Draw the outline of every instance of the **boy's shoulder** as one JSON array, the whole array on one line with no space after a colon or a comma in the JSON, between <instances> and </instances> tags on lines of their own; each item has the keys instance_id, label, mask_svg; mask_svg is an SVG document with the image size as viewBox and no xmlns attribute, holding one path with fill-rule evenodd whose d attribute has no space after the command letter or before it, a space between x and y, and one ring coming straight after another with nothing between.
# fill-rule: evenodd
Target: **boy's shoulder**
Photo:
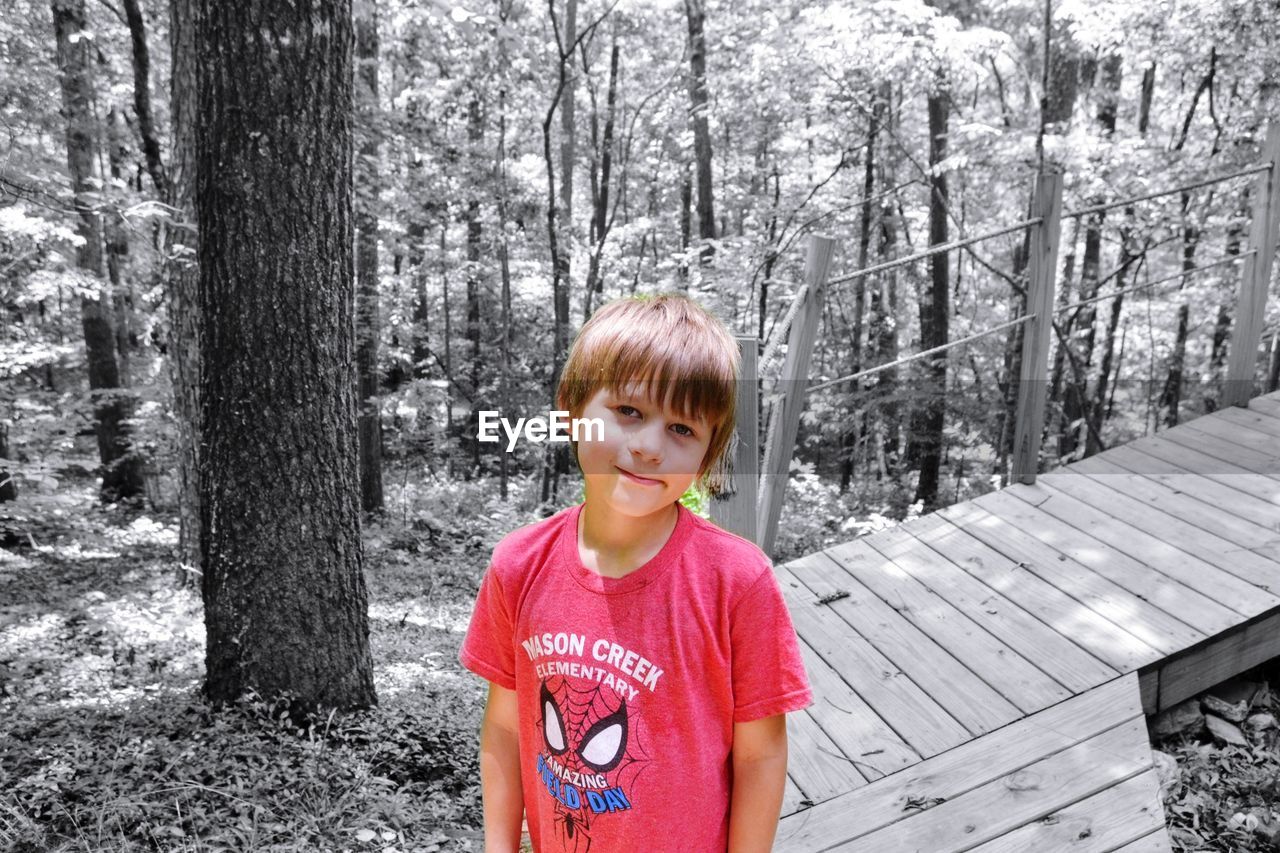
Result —
<instances>
[{"instance_id":1,"label":"boy's shoulder","mask_svg":"<svg viewBox=\"0 0 1280 853\"><path fill-rule=\"evenodd\" d=\"M571 517L574 507L570 506L547 517L521 526L505 534L493 548L491 563L497 571L509 571L550 555L557 543L565 525Z\"/></svg>"},{"instance_id":2,"label":"boy's shoulder","mask_svg":"<svg viewBox=\"0 0 1280 853\"><path fill-rule=\"evenodd\" d=\"M720 575L735 586L751 586L766 572L772 573L773 562L756 543L722 528L711 521L691 512L694 530L684 547L687 556L716 567Z\"/></svg>"}]
</instances>

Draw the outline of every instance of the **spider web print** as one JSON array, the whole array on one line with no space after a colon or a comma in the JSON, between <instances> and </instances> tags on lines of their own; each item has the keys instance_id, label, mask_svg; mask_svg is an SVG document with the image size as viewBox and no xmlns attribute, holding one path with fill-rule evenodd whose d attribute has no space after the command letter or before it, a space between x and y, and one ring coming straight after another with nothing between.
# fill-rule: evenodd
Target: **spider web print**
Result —
<instances>
[{"instance_id":1,"label":"spider web print","mask_svg":"<svg viewBox=\"0 0 1280 853\"><path fill-rule=\"evenodd\" d=\"M596 723L617 713L625 703L615 690L604 690L603 685L595 684L588 688L575 687L565 676L556 676L545 682L545 687L563 717L566 750L559 757L560 764L569 770L593 776L602 774L610 788L620 788L629 800L639 777L652 760L643 746L640 727L631 707L626 708L627 723L624 751L616 766L604 773L599 773L583 761L579 751L584 748L583 739ZM562 802L555 800L556 835L569 853L587 853L591 846L591 826L599 816L583 802L583 808L570 809ZM547 722L544 718L541 723L545 739Z\"/></svg>"}]
</instances>

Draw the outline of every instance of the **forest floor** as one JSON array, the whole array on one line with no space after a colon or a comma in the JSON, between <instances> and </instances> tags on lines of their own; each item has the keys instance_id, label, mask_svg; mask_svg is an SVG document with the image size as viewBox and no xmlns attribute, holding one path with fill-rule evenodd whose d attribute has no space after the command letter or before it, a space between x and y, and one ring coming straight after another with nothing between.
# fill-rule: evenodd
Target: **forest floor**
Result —
<instances>
[{"instance_id":1,"label":"forest floor","mask_svg":"<svg viewBox=\"0 0 1280 853\"><path fill-rule=\"evenodd\" d=\"M490 485L436 481L414 488L402 477L386 517L365 526L365 571L370 597L371 642L379 704L375 710L314 720L292 719L285 705L250 698L217 712L200 700L204 634L198 588L175 583L176 519L160 512L95 502L95 480L86 475L0 507L0 851L380 851L384 852L482 850L477 747L485 684L460 668L456 657L489 550L501 533L528 520L490 496ZM1171 835L1176 851L1274 851L1271 829L1280 819L1280 728L1243 726L1245 744L1223 743L1199 726L1157 743ZM1259 685L1251 711L1280 715L1280 669L1274 666L1250 674Z\"/></svg>"}]
</instances>

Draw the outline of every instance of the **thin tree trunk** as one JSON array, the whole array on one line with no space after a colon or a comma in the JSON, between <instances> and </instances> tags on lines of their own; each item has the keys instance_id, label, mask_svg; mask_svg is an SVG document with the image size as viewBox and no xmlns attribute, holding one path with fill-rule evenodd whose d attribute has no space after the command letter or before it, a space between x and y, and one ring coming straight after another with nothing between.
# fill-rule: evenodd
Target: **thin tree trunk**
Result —
<instances>
[{"instance_id":1,"label":"thin tree trunk","mask_svg":"<svg viewBox=\"0 0 1280 853\"><path fill-rule=\"evenodd\" d=\"M18 491L16 478L10 470L4 466L4 462L12 457L9 442L9 424L0 422L0 503L17 500Z\"/></svg>"},{"instance_id":2,"label":"thin tree trunk","mask_svg":"<svg viewBox=\"0 0 1280 853\"><path fill-rule=\"evenodd\" d=\"M99 283L99 296L81 296L81 317L88 363L89 386L95 397L95 428L102 470L101 497L104 503L143 494L142 460L133 450L126 420L132 413L131 401L121 393L109 294L103 284L103 239L101 219L92 202L93 158L98 134L92 111L94 88L89 50L93 42L87 35L84 0L51 0L63 111L66 122L67 163L79 216L77 229L83 242L77 247L77 267Z\"/></svg>"},{"instance_id":3,"label":"thin tree trunk","mask_svg":"<svg viewBox=\"0 0 1280 853\"><path fill-rule=\"evenodd\" d=\"M859 218L858 269L865 269L869 264L869 251L873 226L873 213L877 210L872 198L875 186L875 146L885 107L885 103L877 91L871 91L873 108L868 124L868 135L865 147L863 186L863 198ZM865 420L865 404L859 380L849 389L855 409L841 437L842 447L840 470L840 492L847 492L854 474L854 456ZM855 283L854 315L851 332L849 372L856 373L862 369L863 331L863 319L866 308L866 277L859 277Z\"/></svg>"},{"instance_id":4,"label":"thin tree trunk","mask_svg":"<svg viewBox=\"0 0 1280 853\"><path fill-rule=\"evenodd\" d=\"M1221 386L1221 382L1228 355L1228 343L1231 321L1230 305L1226 300L1219 302L1212 338L1210 361L1210 380L1207 386L1204 402L1207 414L1218 409L1217 391ZM1248 203L1249 189L1247 186L1242 194L1241 206L1227 229L1226 254L1229 256L1239 256L1241 249L1249 208ZM1238 267L1231 267L1238 271Z\"/></svg>"},{"instance_id":5,"label":"thin tree trunk","mask_svg":"<svg viewBox=\"0 0 1280 853\"><path fill-rule=\"evenodd\" d=\"M358 188L356 195L357 382L358 426L361 508L368 513L384 507L382 468L383 444L378 368L380 335L378 218L381 160L377 119L379 112L379 43L376 0L368 0L356 22L357 110L361 120L359 158L356 169Z\"/></svg>"},{"instance_id":6,"label":"thin tree trunk","mask_svg":"<svg viewBox=\"0 0 1280 853\"><path fill-rule=\"evenodd\" d=\"M160 145L152 114L149 83L150 59L146 39L145 23L139 0L122 0L122 5L130 32L132 49L132 62L134 81L134 105L147 169L157 193L162 199L169 196L169 180L162 163Z\"/></svg>"},{"instance_id":7,"label":"thin tree trunk","mask_svg":"<svg viewBox=\"0 0 1280 853\"><path fill-rule=\"evenodd\" d=\"M129 240L121 216L110 216L107 221L104 231L107 267L114 311L114 331L121 388L132 386L131 352L136 338L131 332L130 317L134 301L132 284L125 281L124 269L129 253ZM109 169L113 184L127 182L127 159L129 151L129 135L123 112L114 105L108 113L107 149Z\"/></svg>"},{"instance_id":8,"label":"thin tree trunk","mask_svg":"<svg viewBox=\"0 0 1280 853\"><path fill-rule=\"evenodd\" d=\"M712 152L708 118L709 104L706 75L705 12L704 0L685 0L685 6L689 37L691 78L689 86L697 182L697 208L699 227L699 236L703 242L700 252L700 261L706 263L713 256L714 248L710 242L716 235L713 195Z\"/></svg>"},{"instance_id":9,"label":"thin tree trunk","mask_svg":"<svg viewBox=\"0 0 1280 853\"><path fill-rule=\"evenodd\" d=\"M202 304L205 323L202 417L205 454L201 464L203 578L206 636L206 694L217 703L235 700L250 688L267 697L288 691L302 707L366 708L376 702L368 637L368 600L362 568L354 331L353 114L352 19L345 0L321 0L303 7L252 0L238 4L200 0L196 20L198 108L196 150Z\"/></svg>"},{"instance_id":10,"label":"thin tree trunk","mask_svg":"<svg viewBox=\"0 0 1280 853\"><path fill-rule=\"evenodd\" d=\"M194 37L194 0L169 0L171 69L170 78L170 105L171 143L169 168L165 174L173 216L166 224L164 239L165 275L170 323L167 345L178 436L178 475L180 527L176 581L180 586L194 586L202 570L200 493L197 475L200 457L200 356L202 335L200 281L198 266L198 235L194 200L197 91Z\"/></svg>"},{"instance_id":11,"label":"thin tree trunk","mask_svg":"<svg viewBox=\"0 0 1280 853\"><path fill-rule=\"evenodd\" d=\"M478 194L473 194L468 201L467 212L466 282L467 316L466 334L471 351L470 383L471 423L478 423L479 411L487 407L479 397L483 386L482 375L483 353L482 354L480 319L481 315L480 264L482 225L480 218L480 202ZM473 95L468 105L468 138L472 151L478 151L483 138L483 114L478 95ZM480 473L480 443L473 434L460 436L471 449L471 464L466 476L467 480Z\"/></svg>"},{"instance_id":12,"label":"thin tree trunk","mask_svg":"<svg viewBox=\"0 0 1280 853\"><path fill-rule=\"evenodd\" d=\"M922 385L918 407L912 413L908 460L920 469L914 500L922 502L925 512L932 511L937 504L942 452L947 365L947 355L943 353L926 362L922 370ZM944 90L928 96L929 161L931 169L930 188L930 246L948 242L949 227L947 217L948 191L946 173L934 173L934 168L947 157L949 98ZM922 350L946 344L948 334L950 265L948 252L929 257L930 285L921 288L919 310Z\"/></svg>"},{"instance_id":13,"label":"thin tree trunk","mask_svg":"<svg viewBox=\"0 0 1280 853\"><path fill-rule=\"evenodd\" d=\"M615 36L610 52L610 72L606 102L606 116L599 156L600 168L596 190L593 194L595 203L592 222L593 242L584 296L584 321L589 318L592 312L593 299L603 300L603 282L599 272L602 254L610 228L609 204L617 89L617 83L620 48ZM596 121L593 113L593 128Z\"/></svg>"}]
</instances>

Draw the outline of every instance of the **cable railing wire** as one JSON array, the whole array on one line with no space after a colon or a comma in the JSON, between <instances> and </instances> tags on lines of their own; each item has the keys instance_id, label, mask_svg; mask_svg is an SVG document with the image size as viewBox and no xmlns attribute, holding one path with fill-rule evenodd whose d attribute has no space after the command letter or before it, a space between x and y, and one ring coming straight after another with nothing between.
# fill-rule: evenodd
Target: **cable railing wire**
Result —
<instances>
[{"instance_id":1,"label":"cable railing wire","mask_svg":"<svg viewBox=\"0 0 1280 853\"><path fill-rule=\"evenodd\" d=\"M1014 232L1042 222L1042 218L1037 217L993 231L937 245L913 254L874 265L831 279L827 283L828 287L838 285L893 268L909 264L928 257Z\"/></svg>"},{"instance_id":2,"label":"cable railing wire","mask_svg":"<svg viewBox=\"0 0 1280 853\"><path fill-rule=\"evenodd\" d=\"M1117 291L1113 291L1090 298L1056 308L1054 314L1060 313L1124 294L1153 287L1173 280L1191 275L1197 272L1234 262L1256 254L1256 249L1238 254L1225 256L1213 262L1199 265L1189 270L1182 270L1174 274Z\"/></svg>"},{"instance_id":3,"label":"cable railing wire","mask_svg":"<svg viewBox=\"0 0 1280 853\"><path fill-rule=\"evenodd\" d=\"M989 336L1025 322L1035 317L1033 313L1024 315L991 328L899 359L895 361L862 370L856 373L823 382L806 388L805 393L811 393L841 383L851 381L924 358L963 344Z\"/></svg>"},{"instance_id":4,"label":"cable railing wire","mask_svg":"<svg viewBox=\"0 0 1280 853\"><path fill-rule=\"evenodd\" d=\"M1109 210L1137 202L1150 200L1173 194L1204 187L1241 177L1247 176L1271 169L1272 164L1268 161L1234 173L1207 179L1173 188L1144 195L1096 205L1089 207L1071 211L1064 211L1061 215L1063 219L1080 217Z\"/></svg>"}]
</instances>

